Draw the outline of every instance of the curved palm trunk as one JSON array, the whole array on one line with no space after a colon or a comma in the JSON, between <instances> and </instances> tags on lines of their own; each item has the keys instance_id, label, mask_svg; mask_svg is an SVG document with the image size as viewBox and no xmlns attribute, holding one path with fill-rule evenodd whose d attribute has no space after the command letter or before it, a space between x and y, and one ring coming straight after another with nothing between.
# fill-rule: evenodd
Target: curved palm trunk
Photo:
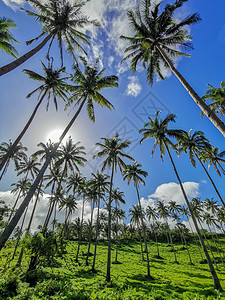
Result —
<instances>
[{"instance_id":1,"label":"curved palm trunk","mask_svg":"<svg viewBox=\"0 0 225 300\"><path fill-rule=\"evenodd\" d=\"M34 55L45 46L45 45L55 33L55 31L53 31L39 44L34 48L28 52L23 55L19 58L8 64L0 68L0 76L1 76L13 70L22 64L27 60Z\"/></svg>"},{"instance_id":2,"label":"curved palm trunk","mask_svg":"<svg viewBox=\"0 0 225 300\"><path fill-rule=\"evenodd\" d=\"M141 221L143 229L143 236L145 248L146 253L147 267L147 276L150 277L151 277L150 272L149 255L147 246L146 235L146 231L144 222L142 214L141 215ZM138 189L138 187L139 186L135 185L136 190L138 199L138 203L140 208L140 211L142 211L141 203L140 201L140 197Z\"/></svg>"},{"instance_id":3,"label":"curved palm trunk","mask_svg":"<svg viewBox=\"0 0 225 300\"><path fill-rule=\"evenodd\" d=\"M157 49L160 53L166 63L173 73L179 80L184 87L192 98L202 111L209 119L213 124L223 135L225 138L225 125L220 119L206 104L199 96L189 84L186 80L178 71L175 67L173 63L161 48L160 46L157 46Z\"/></svg>"},{"instance_id":4,"label":"curved palm trunk","mask_svg":"<svg viewBox=\"0 0 225 300\"><path fill-rule=\"evenodd\" d=\"M76 257L75 261L78 262L79 253L81 241L82 234L83 218L84 214L84 210L85 198L83 200L82 211L81 222L80 226L80 230L78 234L78 247L76 255Z\"/></svg>"},{"instance_id":5,"label":"curved palm trunk","mask_svg":"<svg viewBox=\"0 0 225 300\"><path fill-rule=\"evenodd\" d=\"M214 268L213 264L209 255L203 239L200 232L197 222L196 218L191 209L190 203L188 199L182 183L179 176L176 168L171 155L168 147L166 143L165 146L167 150L169 156L175 173L179 183L184 197L190 213L195 227L197 233L206 258L214 283L214 288L222 292L223 290L216 272Z\"/></svg>"},{"instance_id":6,"label":"curved palm trunk","mask_svg":"<svg viewBox=\"0 0 225 300\"><path fill-rule=\"evenodd\" d=\"M37 111L43 100L47 92L48 91L45 91L35 108L31 116L23 129L19 135L16 139L12 146L10 148L6 155L2 158L0 165L0 171L1 171L5 164L11 157L16 147L21 140L24 135L32 122L35 116Z\"/></svg>"},{"instance_id":7,"label":"curved palm trunk","mask_svg":"<svg viewBox=\"0 0 225 300\"><path fill-rule=\"evenodd\" d=\"M28 193L24 200L18 209L16 213L8 225L5 229L0 238L0 250L3 248L6 242L19 221L24 211L30 202L38 186L44 175L44 174L56 152L61 142L75 121L79 114L85 102L86 98L85 97L73 118L71 120L63 132L60 138L58 143L56 143L52 151L48 156L38 175L35 180Z\"/></svg>"},{"instance_id":8,"label":"curved palm trunk","mask_svg":"<svg viewBox=\"0 0 225 300\"><path fill-rule=\"evenodd\" d=\"M90 253L91 240L92 236L92 229L93 217L94 207L95 199L93 199L92 202L91 216L90 227L90 231L89 238L88 247L86 259L86 266L88 266L89 265L88 260Z\"/></svg>"},{"instance_id":9,"label":"curved palm trunk","mask_svg":"<svg viewBox=\"0 0 225 300\"><path fill-rule=\"evenodd\" d=\"M95 270L95 265L97 250L98 239L99 231L99 221L100 205L100 197L98 200L97 214L96 227L95 245L94 254L92 266L92 272L96 271Z\"/></svg>"},{"instance_id":10,"label":"curved palm trunk","mask_svg":"<svg viewBox=\"0 0 225 300\"><path fill-rule=\"evenodd\" d=\"M110 189L109 195L108 216L108 245L107 262L107 268L106 281L109 282L110 282L111 276L110 278L111 262L111 207L112 189L113 185L114 169L115 162L113 161L111 174Z\"/></svg>"},{"instance_id":11,"label":"curved palm trunk","mask_svg":"<svg viewBox=\"0 0 225 300\"><path fill-rule=\"evenodd\" d=\"M224 208L225 206L225 204L221 195L220 194L209 173L202 162L199 156L196 152L194 152L196 156L202 167L206 173L212 184L220 200L223 205Z\"/></svg>"}]
</instances>

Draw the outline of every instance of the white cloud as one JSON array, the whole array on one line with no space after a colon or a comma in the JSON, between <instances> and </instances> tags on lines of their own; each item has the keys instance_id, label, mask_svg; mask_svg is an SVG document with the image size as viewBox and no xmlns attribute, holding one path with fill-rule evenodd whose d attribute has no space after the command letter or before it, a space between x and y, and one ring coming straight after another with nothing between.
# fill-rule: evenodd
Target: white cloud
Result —
<instances>
[{"instance_id":1,"label":"white cloud","mask_svg":"<svg viewBox=\"0 0 225 300\"><path fill-rule=\"evenodd\" d=\"M113 63L115 59L113 56L110 56L108 59L108 65L111 69Z\"/></svg>"},{"instance_id":2,"label":"white cloud","mask_svg":"<svg viewBox=\"0 0 225 300\"><path fill-rule=\"evenodd\" d=\"M128 76L129 81L130 81L127 87L126 93L128 96L132 96L137 97L140 93L142 89L142 87L140 83L139 84L139 80L138 77L134 76L130 76L129 78Z\"/></svg>"}]
</instances>

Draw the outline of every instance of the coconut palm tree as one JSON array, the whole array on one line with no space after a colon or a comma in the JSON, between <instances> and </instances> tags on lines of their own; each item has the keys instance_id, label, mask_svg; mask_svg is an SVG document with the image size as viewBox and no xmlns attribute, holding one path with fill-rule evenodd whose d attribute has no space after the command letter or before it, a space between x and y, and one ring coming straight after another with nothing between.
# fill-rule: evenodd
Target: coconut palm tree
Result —
<instances>
[{"instance_id":1,"label":"coconut palm tree","mask_svg":"<svg viewBox=\"0 0 225 300\"><path fill-rule=\"evenodd\" d=\"M54 71L52 62L49 61L48 66L45 66L41 61L43 68L44 72L44 76L40 75L33 71L29 70L23 70L30 78L43 83L37 88L25 97L30 98L34 93L39 92L38 102L33 111L29 119L23 129L17 137L9 150L6 154L1 161L0 166L1 171L4 165L10 157L18 143L19 143L31 124L37 112L39 107L45 98L47 98L47 102L46 109L48 112L49 104L52 97L56 109L57 111L58 106L57 101L57 97L61 98L64 102L68 99L65 91L68 85L65 81L68 77L61 77L64 72L66 68L56 69Z\"/></svg>"},{"instance_id":2,"label":"coconut palm tree","mask_svg":"<svg viewBox=\"0 0 225 300\"><path fill-rule=\"evenodd\" d=\"M197 131L192 134L192 129L188 132L183 131L182 135L178 137L178 142L177 146L179 147L180 145L179 153L183 151L188 152L190 160L193 166L195 167L196 165L195 156L198 160L207 175L223 205L225 205L225 204L222 197L219 192L212 178L207 170L204 165L203 162L208 160L210 156L211 158L210 162L211 161L216 168L217 171L220 172L219 171L216 165L219 163L219 160L225 162L223 159L218 157L218 161L214 160L213 149L209 142L205 137L204 133L200 131Z\"/></svg>"},{"instance_id":3,"label":"coconut palm tree","mask_svg":"<svg viewBox=\"0 0 225 300\"><path fill-rule=\"evenodd\" d=\"M111 213L112 199L112 192L113 186L114 174L117 170L118 166L121 173L123 169L124 169L126 165L123 160L123 158L128 158L126 159L134 160L132 157L124 153L125 149L130 145L130 141L126 140L122 141L117 133L111 138L102 138L104 143L95 143L101 150L93 157L100 157L98 158L106 157L103 163L102 172L107 168L111 168L110 186L109 190L108 205L107 203L108 211L108 245L107 264L107 268L106 281L110 283L111 277L110 278L111 259L111 225L112 217Z\"/></svg>"},{"instance_id":4,"label":"coconut palm tree","mask_svg":"<svg viewBox=\"0 0 225 300\"><path fill-rule=\"evenodd\" d=\"M15 58L19 57L18 56L18 53L14 46L12 46L12 43L18 43L18 41L14 39L10 31L10 28L15 28L17 27L13 20L10 19L5 17L0 17L0 49L4 51L9 54Z\"/></svg>"},{"instance_id":5,"label":"coconut palm tree","mask_svg":"<svg viewBox=\"0 0 225 300\"><path fill-rule=\"evenodd\" d=\"M148 219L151 223L151 219L153 223L152 224L153 226L152 227L153 233L155 237L157 248L157 258L161 258L161 257L159 253L158 241L157 232L155 230L156 226L155 225L155 221L157 221L158 217L158 215L156 209L152 207L149 204L146 208L146 214L148 218Z\"/></svg>"},{"instance_id":6,"label":"coconut palm tree","mask_svg":"<svg viewBox=\"0 0 225 300\"><path fill-rule=\"evenodd\" d=\"M142 165L135 162L135 164L131 165L127 165L123 174L123 179L128 181L128 186L131 182L132 181L136 190L138 202L139 207L141 211L142 209L139 192L140 184L145 185L144 179L143 181L142 177L146 178L148 174L147 172L141 169ZM141 223L143 231L143 236L145 247L147 263L147 276L150 277L151 277L150 273L149 256L147 244L146 234L146 230L145 226L144 219L143 215L141 213Z\"/></svg>"},{"instance_id":7,"label":"coconut palm tree","mask_svg":"<svg viewBox=\"0 0 225 300\"><path fill-rule=\"evenodd\" d=\"M100 202L103 198L108 190L108 188L110 184L109 179L111 177L105 174L101 174L98 170L96 174L92 173L92 178L94 179L93 184L93 185L97 192L97 212L96 223L95 234L96 232L95 239L95 246L93 259L92 268L92 272L95 272L95 266L97 250L98 241L100 225Z\"/></svg>"},{"instance_id":8,"label":"coconut palm tree","mask_svg":"<svg viewBox=\"0 0 225 300\"><path fill-rule=\"evenodd\" d=\"M130 223L131 223L130 225L134 224L138 232L140 240L141 250L142 259L144 262L144 256L142 244L142 239L141 228L142 230L140 223L141 225L141 218L145 216L144 215L143 209L141 209L139 205L133 205L132 208L129 209L129 216L131 216ZM135 232L134 226L133 228L129 227L131 233L131 229L134 229Z\"/></svg>"},{"instance_id":9,"label":"coconut palm tree","mask_svg":"<svg viewBox=\"0 0 225 300\"><path fill-rule=\"evenodd\" d=\"M215 147L212 146L206 149L205 149L201 152L202 156L201 156L203 161L209 163L208 165L208 169L212 166L214 167L218 175L221 176L221 170L224 175L225 175L225 171L221 164L221 163L225 163L225 159L222 158L225 156L225 151L223 151L219 153L219 149L216 147Z\"/></svg>"},{"instance_id":10,"label":"coconut palm tree","mask_svg":"<svg viewBox=\"0 0 225 300\"><path fill-rule=\"evenodd\" d=\"M182 48L187 48L192 49L191 38L188 27L193 24L198 23L201 19L197 13L191 15L186 17L181 20L176 20L174 16L177 12L178 8L182 7L187 0L176 0L174 4L167 4L163 10L161 10L161 2L152 6L152 1L148 0L142 0L142 6L135 12L132 10L128 11L128 17L133 33L132 37L123 36L122 34L121 38L128 42L129 46L124 51L129 53L123 60L131 60L130 67L132 71L136 71L138 62L142 62L144 68L147 68L147 81L152 85L154 80L155 74L162 79L164 78L162 67L167 67L178 79L201 110L225 137L225 125L194 90L183 76L178 71L173 60L174 57L181 57L183 56L190 57L190 55L182 51Z\"/></svg>"},{"instance_id":11,"label":"coconut palm tree","mask_svg":"<svg viewBox=\"0 0 225 300\"><path fill-rule=\"evenodd\" d=\"M168 205L165 205L164 201L163 201L159 199L156 204L157 208L157 212L160 217L165 220L166 227L169 237L171 247L174 254L175 263L179 264L178 263L176 253L174 247L174 245L172 239L170 228L168 223L168 219L170 216L170 210Z\"/></svg>"},{"instance_id":12,"label":"coconut palm tree","mask_svg":"<svg viewBox=\"0 0 225 300\"><path fill-rule=\"evenodd\" d=\"M3 170L0 176L0 180L1 180L3 175L5 174L7 170L11 160L13 160L16 168L18 167L18 164L21 159L25 157L26 157L26 155L25 151L27 151L27 148L22 145L22 143L18 143L16 147L12 148L13 146L13 144L11 140L10 139L9 143L5 142L2 142L0 145L0 163L1 165L3 160L9 151L10 153L11 151L11 156L5 161Z\"/></svg>"},{"instance_id":13,"label":"coconut palm tree","mask_svg":"<svg viewBox=\"0 0 225 300\"><path fill-rule=\"evenodd\" d=\"M10 236L12 232L16 226L25 209L31 200L34 193L43 177L45 172L56 153L60 144L72 126L79 115L86 101L87 101L87 109L89 113L89 117L94 121L93 101L97 103L102 107L106 106L107 108L112 109L113 105L100 93L103 89L111 87L118 87L118 77L113 75L104 77L104 70L98 72L96 65L92 67L85 65L84 75L80 70L76 69L76 74L74 79L78 84L74 89L77 91L74 96L74 101L81 104L71 120L66 127L60 137L58 142L55 144L53 149L46 159L43 165L30 190L25 198L23 202L17 211L14 217L5 229L3 233L0 238L0 251Z\"/></svg>"},{"instance_id":14,"label":"coconut palm tree","mask_svg":"<svg viewBox=\"0 0 225 300\"><path fill-rule=\"evenodd\" d=\"M220 88L216 88L211 85L212 84L207 84L209 88L206 92L204 96L202 98L205 102L208 101L213 102L207 105L214 111L214 112L219 114L221 120L225 113L225 81L222 81L220 84Z\"/></svg>"},{"instance_id":15,"label":"coconut palm tree","mask_svg":"<svg viewBox=\"0 0 225 300\"><path fill-rule=\"evenodd\" d=\"M47 56L49 56L49 51L54 40L57 39L59 46L62 65L63 65L63 44L65 44L67 52L72 56L75 62L76 62L74 51L76 49L80 50L86 53L84 49L80 44L80 42L87 44L89 44L88 40L90 37L82 32L84 27L91 24L98 26L100 24L95 20L91 20L83 13L82 8L86 1L76 1L72 3L68 0L48 0L44 3L40 0L26 0L36 11L25 9L26 13L42 23L42 31L40 35L26 42L28 45L32 43L47 34L47 36L34 48L11 63L0 68L0 76L4 75L19 66L39 51L50 41Z\"/></svg>"},{"instance_id":16,"label":"coconut palm tree","mask_svg":"<svg viewBox=\"0 0 225 300\"><path fill-rule=\"evenodd\" d=\"M153 147L152 156L157 145L159 146L162 160L166 152L166 150L169 157L182 192L184 198L192 218L195 228L200 240L204 253L206 257L213 280L215 289L221 291L222 289L220 282L209 255L203 239L197 223L197 221L191 209L190 203L179 175L172 157L169 148L170 147L176 151L177 149L173 142L168 137L176 137L177 139L184 135L184 130L177 130L168 128L170 122L175 122L175 114L170 114L163 120L158 120L158 116L153 120L149 118L150 122L145 124L143 129L139 131L144 135L141 141L141 144L145 140L149 138L154 138L155 142Z\"/></svg>"},{"instance_id":17,"label":"coconut palm tree","mask_svg":"<svg viewBox=\"0 0 225 300\"><path fill-rule=\"evenodd\" d=\"M118 241L119 223L119 219L123 219L123 210L119 209L119 207L120 203L125 204L124 196L124 192L121 191L117 188L112 190L112 203L113 201L115 202L115 206L112 210L112 218L116 220L115 225L116 232L115 230L116 236L116 252L114 264L118 264ZM124 216L125 218L125 215Z\"/></svg>"}]
</instances>

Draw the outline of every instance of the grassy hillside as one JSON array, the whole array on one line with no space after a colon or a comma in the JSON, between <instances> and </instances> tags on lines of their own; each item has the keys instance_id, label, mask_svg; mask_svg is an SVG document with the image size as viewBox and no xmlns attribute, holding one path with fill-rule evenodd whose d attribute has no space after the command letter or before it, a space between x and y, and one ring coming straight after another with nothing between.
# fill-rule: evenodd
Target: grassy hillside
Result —
<instances>
[{"instance_id":1,"label":"grassy hillside","mask_svg":"<svg viewBox=\"0 0 225 300\"><path fill-rule=\"evenodd\" d=\"M65 253L63 257L52 260L50 266L48 262L43 266L27 275L26 272L30 257L29 253L26 253L21 269L15 266L18 257L19 251L14 261L6 265L7 258L11 257L13 249L9 245L1 255L1 270L2 274L0 291L1 299L110 299L153 299L157 300L166 299L225 299L225 293L219 295L213 288L213 282L207 265L202 262L198 249L195 245L191 245L190 252L194 265L190 265L187 252L181 245L175 245L176 251L179 264L174 263L174 256L167 244L160 244L160 254L163 259L156 258L156 247L154 243L149 243L149 249L151 260L151 273L153 280L146 279L146 262L142 261L141 253L139 244L133 242L123 243L119 249L119 254L118 259L121 264L112 264L112 282L109 284L105 282L107 244L103 242L99 244L96 265L97 273L91 273L92 256L89 257L89 266L85 266L85 254L87 250L87 243L82 243L79 264L75 263L75 259L77 244L76 242L71 242L67 244ZM218 275L225 290L225 268L219 261L219 257L215 254L219 269ZM113 263L115 256L115 245L113 245L112 258ZM90 251L93 252L93 245Z\"/></svg>"}]
</instances>

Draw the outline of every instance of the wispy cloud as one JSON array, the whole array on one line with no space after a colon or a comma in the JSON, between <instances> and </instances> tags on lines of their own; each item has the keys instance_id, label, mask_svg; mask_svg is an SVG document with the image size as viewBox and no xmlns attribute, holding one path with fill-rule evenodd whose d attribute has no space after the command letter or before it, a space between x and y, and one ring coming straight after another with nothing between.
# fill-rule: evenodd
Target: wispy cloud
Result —
<instances>
[{"instance_id":1,"label":"wispy cloud","mask_svg":"<svg viewBox=\"0 0 225 300\"><path fill-rule=\"evenodd\" d=\"M128 76L129 81L130 81L127 87L126 93L128 97L129 96L137 97L140 93L142 89L142 87L140 83L139 84L139 80L138 77L134 76L130 76L129 78Z\"/></svg>"}]
</instances>

